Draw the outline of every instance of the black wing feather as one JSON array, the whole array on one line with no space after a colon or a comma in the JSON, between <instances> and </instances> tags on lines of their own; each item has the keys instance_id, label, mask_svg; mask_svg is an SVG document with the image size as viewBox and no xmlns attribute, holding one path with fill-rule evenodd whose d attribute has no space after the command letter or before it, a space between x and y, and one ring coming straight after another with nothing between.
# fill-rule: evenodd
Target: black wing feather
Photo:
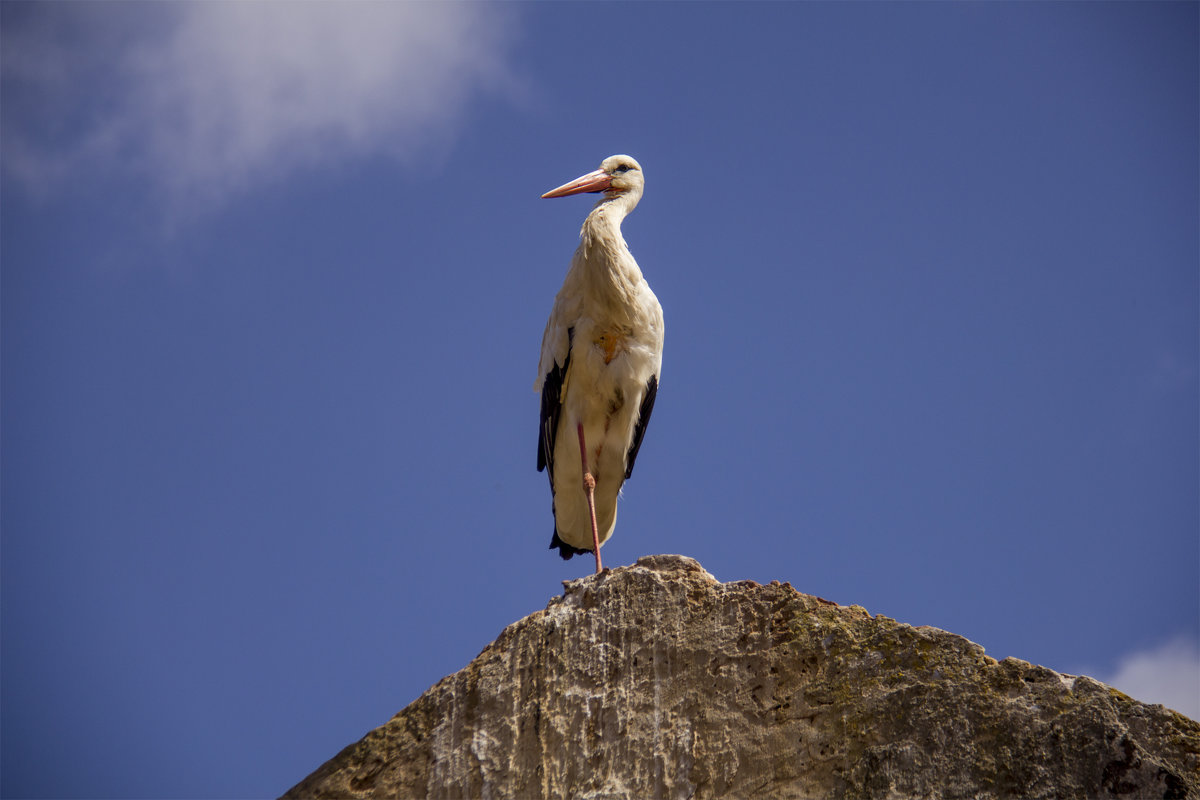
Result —
<instances>
[{"instance_id":1,"label":"black wing feather","mask_svg":"<svg viewBox=\"0 0 1200 800\"><path fill-rule=\"evenodd\" d=\"M635 460L641 445L653 408L656 396L658 384L657 375L652 375L647 384L646 391L641 403L637 422L636 422L632 441L627 454L625 476L626 480L631 477Z\"/></svg>"},{"instance_id":2,"label":"black wing feather","mask_svg":"<svg viewBox=\"0 0 1200 800\"><path fill-rule=\"evenodd\" d=\"M548 374L544 377L541 398L540 423L537 462L537 470L540 472L549 467L548 475L553 495L553 458L558 426L562 405L562 388L570 361L570 347L574 329L568 329L568 346L567 355L562 365L555 364Z\"/></svg>"},{"instance_id":3,"label":"black wing feather","mask_svg":"<svg viewBox=\"0 0 1200 800\"><path fill-rule=\"evenodd\" d=\"M562 365L556 364L545 377L542 390L537 465L539 473L549 467L548 474L552 496L552 511L553 513L554 479L553 461L555 445L562 405L562 388L570 361L570 346L573 339L573 329L568 329L568 350L566 359ZM558 549L560 555L564 560L590 551L576 548L562 541L558 535L556 524L549 549Z\"/></svg>"}]
</instances>

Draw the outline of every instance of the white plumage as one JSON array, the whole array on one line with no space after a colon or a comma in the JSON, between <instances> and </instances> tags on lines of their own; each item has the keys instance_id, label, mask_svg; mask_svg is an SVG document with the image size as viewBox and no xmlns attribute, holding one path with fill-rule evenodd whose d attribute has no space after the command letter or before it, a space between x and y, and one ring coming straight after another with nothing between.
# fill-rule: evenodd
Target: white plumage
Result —
<instances>
[{"instance_id":1,"label":"white plumage","mask_svg":"<svg viewBox=\"0 0 1200 800\"><path fill-rule=\"evenodd\" d=\"M621 222L642 197L644 178L639 163L627 155L614 155L604 160L599 169L543 195L554 198L588 191L605 193L582 225L579 245L553 307L545 330L535 390L542 393L538 470L548 466L556 527L550 548L558 547L563 558L589 551L595 552L597 571L601 569L599 547L613 534L620 488L631 472L656 396L664 338L663 312L621 235ZM594 481L594 527L584 465Z\"/></svg>"}]
</instances>

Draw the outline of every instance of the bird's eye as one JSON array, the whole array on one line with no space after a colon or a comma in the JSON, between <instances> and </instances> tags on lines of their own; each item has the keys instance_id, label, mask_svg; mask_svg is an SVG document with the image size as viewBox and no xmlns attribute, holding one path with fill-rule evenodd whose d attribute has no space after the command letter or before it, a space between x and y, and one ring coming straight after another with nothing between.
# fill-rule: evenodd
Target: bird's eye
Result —
<instances>
[{"instance_id":1,"label":"bird's eye","mask_svg":"<svg viewBox=\"0 0 1200 800\"><path fill-rule=\"evenodd\" d=\"M623 164L615 167L614 173L619 174L623 174L627 172L633 168L629 165Z\"/></svg>"}]
</instances>

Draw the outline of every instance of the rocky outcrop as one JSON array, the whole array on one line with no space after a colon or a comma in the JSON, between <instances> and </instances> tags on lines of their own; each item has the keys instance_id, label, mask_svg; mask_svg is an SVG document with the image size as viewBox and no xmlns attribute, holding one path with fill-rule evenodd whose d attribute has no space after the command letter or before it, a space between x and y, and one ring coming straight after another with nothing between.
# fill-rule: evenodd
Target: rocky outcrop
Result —
<instances>
[{"instance_id":1,"label":"rocky outcrop","mask_svg":"<svg viewBox=\"0 0 1200 800\"><path fill-rule=\"evenodd\" d=\"M378 797L427 798L758 798L875 797L1200 798L1200 724L1160 706L1142 704L1091 678L1068 676L1012 658L998 662L961 636L930 628L917 628L797 592L789 584L719 583L693 560L679 556L652 556L603 574L564 583L565 593L542 610L512 624L466 668L444 679L381 727L349 746L286 794L287 798Z\"/></svg>"}]
</instances>

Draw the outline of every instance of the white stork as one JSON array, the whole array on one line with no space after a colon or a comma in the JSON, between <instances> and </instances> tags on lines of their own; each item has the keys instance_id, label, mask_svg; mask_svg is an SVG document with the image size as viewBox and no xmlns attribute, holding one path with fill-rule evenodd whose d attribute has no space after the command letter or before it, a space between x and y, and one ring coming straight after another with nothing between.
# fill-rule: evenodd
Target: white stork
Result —
<instances>
[{"instance_id":1,"label":"white stork","mask_svg":"<svg viewBox=\"0 0 1200 800\"><path fill-rule=\"evenodd\" d=\"M541 471L548 466L555 526L550 548L558 548L563 560L592 550L598 573L602 570L600 547L613 534L618 496L624 480L630 476L656 398L665 331L662 310L622 236L620 226L625 216L636 206L643 193L644 175L638 162L625 154L606 158L598 169L543 195L546 199L582 193L605 193L582 224L579 246L555 301L544 334L535 391L542 392L537 468Z\"/></svg>"}]
</instances>

